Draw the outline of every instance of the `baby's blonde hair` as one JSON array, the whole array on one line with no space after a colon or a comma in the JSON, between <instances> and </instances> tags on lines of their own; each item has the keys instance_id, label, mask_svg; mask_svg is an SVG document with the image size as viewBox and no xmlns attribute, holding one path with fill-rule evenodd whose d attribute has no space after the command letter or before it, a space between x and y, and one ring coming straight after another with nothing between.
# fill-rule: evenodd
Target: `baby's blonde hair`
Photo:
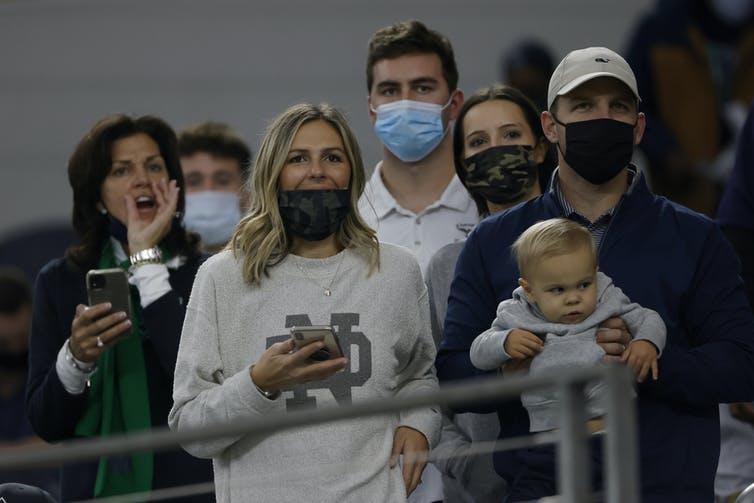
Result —
<instances>
[{"instance_id":1,"label":"baby's blonde hair","mask_svg":"<svg viewBox=\"0 0 754 503\"><path fill-rule=\"evenodd\" d=\"M553 218L534 224L521 234L512 246L512 254L517 263L521 276L525 278L532 272L532 267L542 259L574 252L582 247L588 247L593 258L595 267L597 266L597 251L591 234L587 229L575 222L564 218Z\"/></svg>"}]
</instances>

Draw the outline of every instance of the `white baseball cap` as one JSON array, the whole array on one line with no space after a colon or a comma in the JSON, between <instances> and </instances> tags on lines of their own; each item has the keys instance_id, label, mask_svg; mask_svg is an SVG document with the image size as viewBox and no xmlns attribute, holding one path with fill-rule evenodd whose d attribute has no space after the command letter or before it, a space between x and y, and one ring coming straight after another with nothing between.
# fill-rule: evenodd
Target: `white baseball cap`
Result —
<instances>
[{"instance_id":1,"label":"white baseball cap","mask_svg":"<svg viewBox=\"0 0 754 503\"><path fill-rule=\"evenodd\" d=\"M566 94L585 82L598 77L607 76L615 78L626 84L639 102L640 100L635 75L625 59L615 52L605 47L590 47L572 51L565 56L554 71L549 82L548 93L548 109L552 107L553 103L558 96Z\"/></svg>"}]
</instances>

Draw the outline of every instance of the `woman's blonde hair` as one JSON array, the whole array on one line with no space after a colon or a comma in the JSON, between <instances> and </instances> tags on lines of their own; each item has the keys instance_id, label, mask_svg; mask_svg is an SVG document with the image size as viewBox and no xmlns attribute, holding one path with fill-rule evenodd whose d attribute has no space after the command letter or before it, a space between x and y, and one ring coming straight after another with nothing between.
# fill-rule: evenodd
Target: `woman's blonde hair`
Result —
<instances>
[{"instance_id":1,"label":"woman's blonde hair","mask_svg":"<svg viewBox=\"0 0 754 503\"><path fill-rule=\"evenodd\" d=\"M302 125L310 121L321 120L329 124L339 133L344 145L345 153L351 166L349 211L335 237L340 246L358 251L365 257L369 265L368 275L379 268L379 247L375 231L366 225L358 211L358 201L365 187L366 179L360 150L356 138L343 115L333 107L327 104L314 105L305 103L291 106L276 118L267 129L255 160L250 180L251 206L237 226L228 245L236 257L243 257L243 278L251 284L259 284L263 274L267 275L269 268L281 262L290 251L291 241L284 226L278 206L279 176L287 161L293 140Z\"/></svg>"},{"instance_id":2,"label":"woman's blonde hair","mask_svg":"<svg viewBox=\"0 0 754 503\"><path fill-rule=\"evenodd\" d=\"M536 223L522 233L512 246L512 254L517 263L521 277L525 278L531 273L531 269L541 259L570 253L584 247L588 248L593 258L595 267L597 266L597 258L596 247L591 233L584 227L573 221L563 218L554 218Z\"/></svg>"}]
</instances>

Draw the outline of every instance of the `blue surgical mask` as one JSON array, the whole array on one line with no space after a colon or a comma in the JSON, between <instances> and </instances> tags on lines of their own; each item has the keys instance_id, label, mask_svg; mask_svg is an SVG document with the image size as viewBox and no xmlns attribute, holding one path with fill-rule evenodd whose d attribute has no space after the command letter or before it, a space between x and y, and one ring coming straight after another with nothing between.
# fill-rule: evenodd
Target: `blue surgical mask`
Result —
<instances>
[{"instance_id":1,"label":"blue surgical mask","mask_svg":"<svg viewBox=\"0 0 754 503\"><path fill-rule=\"evenodd\" d=\"M198 233L203 244L207 246L217 245L226 243L231 237L235 227L241 217L241 213L239 205L239 197L235 192L219 191L203 191L186 194L184 224L186 229Z\"/></svg>"},{"instance_id":2,"label":"blue surgical mask","mask_svg":"<svg viewBox=\"0 0 754 503\"><path fill-rule=\"evenodd\" d=\"M441 142L448 130L443 127L442 112L450 103L450 98L444 106L435 104L410 100L401 100L381 105L372 110L377 116L374 126L374 131L386 148L403 162L415 162L427 157Z\"/></svg>"}]
</instances>

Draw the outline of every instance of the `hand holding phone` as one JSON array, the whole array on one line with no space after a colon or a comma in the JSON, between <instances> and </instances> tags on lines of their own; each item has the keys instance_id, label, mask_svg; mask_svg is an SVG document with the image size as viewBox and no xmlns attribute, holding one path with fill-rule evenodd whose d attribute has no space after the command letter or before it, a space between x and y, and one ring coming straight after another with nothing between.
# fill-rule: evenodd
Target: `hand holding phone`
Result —
<instances>
[{"instance_id":1,"label":"hand holding phone","mask_svg":"<svg viewBox=\"0 0 754 503\"><path fill-rule=\"evenodd\" d=\"M261 390L266 393L273 393L277 391L290 388L298 384L326 379L338 372L343 371L348 363L348 359L342 356L342 351L337 341L337 337L330 327L318 334L314 327L307 327L303 330L297 330L295 326L290 339L272 344L250 368L250 377L253 383ZM311 356L318 352L318 360L313 360ZM333 336L331 340L327 335L327 331ZM301 334L297 338L296 333Z\"/></svg>"},{"instance_id":2,"label":"hand holding phone","mask_svg":"<svg viewBox=\"0 0 754 503\"><path fill-rule=\"evenodd\" d=\"M122 338L131 328L130 314L131 310L129 285L124 271L118 269L90 270L85 278L90 306L79 304L76 308L76 312L71 325L71 335L68 341L69 349L75 358L83 362L94 362L110 346Z\"/></svg>"}]
</instances>

